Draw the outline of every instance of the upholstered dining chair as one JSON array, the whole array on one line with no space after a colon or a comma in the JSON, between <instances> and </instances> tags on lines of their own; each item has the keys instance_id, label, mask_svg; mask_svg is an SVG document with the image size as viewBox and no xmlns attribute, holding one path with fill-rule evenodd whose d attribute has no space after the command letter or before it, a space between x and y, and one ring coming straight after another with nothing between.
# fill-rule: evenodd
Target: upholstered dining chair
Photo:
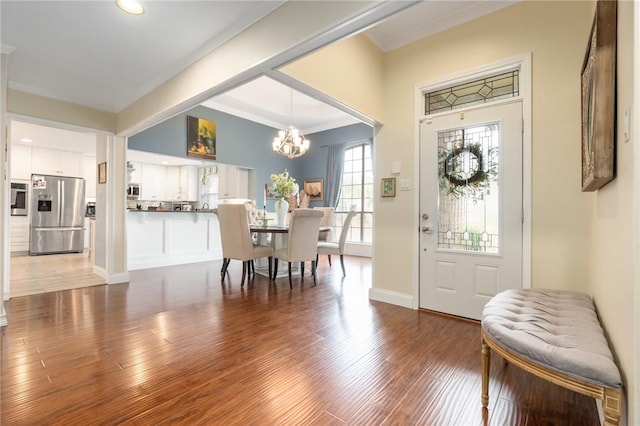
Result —
<instances>
[{"instance_id":1,"label":"upholstered dining chair","mask_svg":"<svg viewBox=\"0 0 640 426\"><path fill-rule=\"evenodd\" d=\"M316 207L313 209L319 210L323 212L323 216L320 225L321 227L325 226L330 227L332 223L332 220L335 209L332 207ZM329 229L324 231L320 231L318 239L320 241L330 241L331 230Z\"/></svg>"},{"instance_id":2,"label":"upholstered dining chair","mask_svg":"<svg viewBox=\"0 0 640 426\"><path fill-rule=\"evenodd\" d=\"M322 212L314 209L295 209L291 215L291 220L289 227L287 246L274 251L273 255L275 259L273 279L275 279L278 271L278 258L288 262L288 272L290 288L292 288L292 262L301 262L302 266L305 261L311 261L311 269L314 286L317 285L316 269L317 251L317 242ZM301 272L304 273L304 268L301 266Z\"/></svg>"},{"instance_id":3,"label":"upholstered dining chair","mask_svg":"<svg viewBox=\"0 0 640 426\"><path fill-rule=\"evenodd\" d=\"M251 264L254 259L268 257L269 271L271 277L272 265L273 248L269 246L254 245L250 232L246 207L242 204L219 204L217 210L217 214L219 221L223 255L223 263L221 274L223 281L226 274L231 259L234 259L243 261L243 268L241 286L244 285L245 277L248 277L251 272Z\"/></svg>"},{"instance_id":4,"label":"upholstered dining chair","mask_svg":"<svg viewBox=\"0 0 640 426\"><path fill-rule=\"evenodd\" d=\"M344 277L346 275L343 258L345 244L351 222L357 212L352 210L348 212L348 213L342 226L339 239L337 242L321 241L317 242L317 251L318 255L325 254L328 256L329 263L331 267L331 255L340 255L340 261Z\"/></svg>"}]
</instances>

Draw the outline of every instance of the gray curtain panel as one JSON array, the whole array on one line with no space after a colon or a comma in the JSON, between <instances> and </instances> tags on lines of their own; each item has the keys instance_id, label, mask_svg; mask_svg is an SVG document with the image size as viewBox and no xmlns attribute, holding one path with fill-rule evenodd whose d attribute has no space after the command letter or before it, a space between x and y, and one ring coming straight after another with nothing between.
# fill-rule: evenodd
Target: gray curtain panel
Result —
<instances>
[{"instance_id":1,"label":"gray curtain panel","mask_svg":"<svg viewBox=\"0 0 640 426\"><path fill-rule=\"evenodd\" d=\"M328 156L325 187L324 189L325 193L325 206L332 207L337 207L341 186L344 163L345 144L328 145Z\"/></svg>"}]
</instances>

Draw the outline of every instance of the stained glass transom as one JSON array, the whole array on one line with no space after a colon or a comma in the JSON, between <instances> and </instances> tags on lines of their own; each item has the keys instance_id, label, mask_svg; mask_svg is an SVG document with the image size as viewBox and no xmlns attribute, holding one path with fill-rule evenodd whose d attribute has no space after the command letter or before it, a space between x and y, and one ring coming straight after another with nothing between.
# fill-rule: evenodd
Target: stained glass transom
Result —
<instances>
[{"instance_id":1,"label":"stained glass transom","mask_svg":"<svg viewBox=\"0 0 640 426\"><path fill-rule=\"evenodd\" d=\"M519 95L519 70L514 70L506 73L484 78L431 92L425 94L425 115L432 114L439 112L448 111L468 106L485 103L502 99L515 97Z\"/></svg>"},{"instance_id":2,"label":"stained glass transom","mask_svg":"<svg viewBox=\"0 0 640 426\"><path fill-rule=\"evenodd\" d=\"M499 123L492 123L483 125L444 131L438 133L439 190L438 203L439 214L438 219L438 249L495 254L500 253L499 222Z\"/></svg>"}]
</instances>

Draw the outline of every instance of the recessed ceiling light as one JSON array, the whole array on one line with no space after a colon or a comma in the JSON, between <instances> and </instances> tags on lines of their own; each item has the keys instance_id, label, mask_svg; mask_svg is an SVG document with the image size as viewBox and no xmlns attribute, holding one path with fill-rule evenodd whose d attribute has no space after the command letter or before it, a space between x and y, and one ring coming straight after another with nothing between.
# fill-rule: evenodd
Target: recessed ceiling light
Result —
<instances>
[{"instance_id":1,"label":"recessed ceiling light","mask_svg":"<svg viewBox=\"0 0 640 426\"><path fill-rule=\"evenodd\" d=\"M170 164L167 162L169 161L161 161L161 164L166 165Z\"/></svg>"},{"instance_id":2,"label":"recessed ceiling light","mask_svg":"<svg viewBox=\"0 0 640 426\"><path fill-rule=\"evenodd\" d=\"M135 15L139 15L144 13L144 9L138 1L134 0L116 0L116 4L117 4L119 8L128 13Z\"/></svg>"},{"instance_id":3,"label":"recessed ceiling light","mask_svg":"<svg viewBox=\"0 0 640 426\"><path fill-rule=\"evenodd\" d=\"M23 138L22 137L21 142L27 143L31 143L32 141L32 139L28 138Z\"/></svg>"}]
</instances>

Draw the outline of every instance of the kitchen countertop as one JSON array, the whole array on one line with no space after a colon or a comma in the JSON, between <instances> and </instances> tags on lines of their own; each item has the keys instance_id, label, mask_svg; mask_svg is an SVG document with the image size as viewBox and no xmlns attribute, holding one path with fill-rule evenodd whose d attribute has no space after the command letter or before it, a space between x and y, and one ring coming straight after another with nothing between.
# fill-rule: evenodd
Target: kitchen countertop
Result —
<instances>
[{"instance_id":1,"label":"kitchen countertop","mask_svg":"<svg viewBox=\"0 0 640 426\"><path fill-rule=\"evenodd\" d=\"M198 209L189 211L175 210L152 210L132 209L128 209L126 210L130 212L153 213L214 213L213 209Z\"/></svg>"}]
</instances>

